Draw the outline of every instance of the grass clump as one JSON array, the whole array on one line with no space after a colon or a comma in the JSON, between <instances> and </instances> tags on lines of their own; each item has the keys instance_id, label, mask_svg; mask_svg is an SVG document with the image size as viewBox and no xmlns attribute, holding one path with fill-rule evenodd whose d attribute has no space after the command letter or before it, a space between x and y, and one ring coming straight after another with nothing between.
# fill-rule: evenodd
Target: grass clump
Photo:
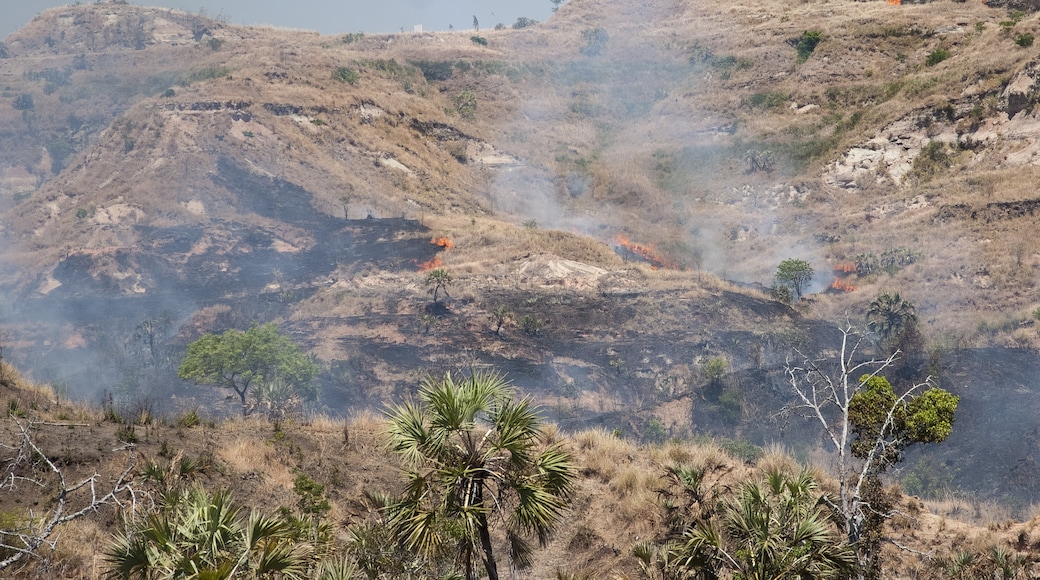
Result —
<instances>
[{"instance_id":1,"label":"grass clump","mask_svg":"<svg viewBox=\"0 0 1040 580\"><path fill-rule=\"evenodd\" d=\"M940 48L931 52L926 59L926 66L934 66L950 58L951 53L944 49Z\"/></svg>"}]
</instances>

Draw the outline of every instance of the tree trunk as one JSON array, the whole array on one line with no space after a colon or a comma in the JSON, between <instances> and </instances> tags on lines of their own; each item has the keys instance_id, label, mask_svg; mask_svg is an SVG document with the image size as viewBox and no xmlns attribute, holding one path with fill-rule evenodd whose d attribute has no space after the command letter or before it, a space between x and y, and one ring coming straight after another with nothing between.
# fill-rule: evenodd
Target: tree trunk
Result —
<instances>
[{"instance_id":1,"label":"tree trunk","mask_svg":"<svg viewBox=\"0 0 1040 580\"><path fill-rule=\"evenodd\" d=\"M488 527L488 523L485 515L481 514L478 519L478 525L481 544L485 554L484 562L489 580L498 580L497 565L494 558L492 545Z\"/></svg>"}]
</instances>

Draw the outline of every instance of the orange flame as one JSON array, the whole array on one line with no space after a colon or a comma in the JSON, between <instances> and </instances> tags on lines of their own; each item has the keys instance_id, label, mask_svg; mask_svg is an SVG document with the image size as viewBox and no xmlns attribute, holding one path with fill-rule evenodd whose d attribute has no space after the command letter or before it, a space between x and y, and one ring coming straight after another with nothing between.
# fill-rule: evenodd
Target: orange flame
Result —
<instances>
[{"instance_id":1,"label":"orange flame","mask_svg":"<svg viewBox=\"0 0 1040 580\"><path fill-rule=\"evenodd\" d=\"M615 237L612 243L616 246L622 248L626 251L639 257L646 261L655 269L661 268L670 269L681 269L679 265L658 253L656 249L651 245L647 245L631 242L624 234L619 233Z\"/></svg>"},{"instance_id":2,"label":"orange flame","mask_svg":"<svg viewBox=\"0 0 1040 580\"><path fill-rule=\"evenodd\" d=\"M830 287L831 289L846 293L855 291L856 287L851 283L843 279L836 277Z\"/></svg>"},{"instance_id":3,"label":"orange flame","mask_svg":"<svg viewBox=\"0 0 1040 580\"><path fill-rule=\"evenodd\" d=\"M842 262L835 265L834 270L835 272L839 272L847 274L856 273L857 271L857 267L855 263L849 262Z\"/></svg>"},{"instance_id":4,"label":"orange flame","mask_svg":"<svg viewBox=\"0 0 1040 580\"><path fill-rule=\"evenodd\" d=\"M442 237L436 238L431 239L430 243L441 247L447 249L453 248L454 245L452 240L446 237Z\"/></svg>"},{"instance_id":5,"label":"orange flame","mask_svg":"<svg viewBox=\"0 0 1040 580\"><path fill-rule=\"evenodd\" d=\"M890 5L897 6L901 5L901 0L888 0L888 4Z\"/></svg>"},{"instance_id":6,"label":"orange flame","mask_svg":"<svg viewBox=\"0 0 1040 580\"><path fill-rule=\"evenodd\" d=\"M438 268L442 265L442 263L438 255L434 257L434 258L425 262L418 264L419 270L423 272Z\"/></svg>"}]
</instances>

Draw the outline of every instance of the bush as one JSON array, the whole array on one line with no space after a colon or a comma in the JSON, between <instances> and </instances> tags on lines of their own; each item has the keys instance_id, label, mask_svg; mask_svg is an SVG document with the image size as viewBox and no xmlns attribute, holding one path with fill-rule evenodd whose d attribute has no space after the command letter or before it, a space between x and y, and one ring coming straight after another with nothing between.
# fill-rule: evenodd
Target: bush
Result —
<instances>
[{"instance_id":1,"label":"bush","mask_svg":"<svg viewBox=\"0 0 1040 580\"><path fill-rule=\"evenodd\" d=\"M471 37L471 41L481 46L488 46L488 42L486 38L479 36L475 35Z\"/></svg>"},{"instance_id":2,"label":"bush","mask_svg":"<svg viewBox=\"0 0 1040 580\"><path fill-rule=\"evenodd\" d=\"M520 29L524 28L538 24L538 21L525 17L519 17L516 21L512 26L513 29Z\"/></svg>"},{"instance_id":3,"label":"bush","mask_svg":"<svg viewBox=\"0 0 1040 580\"><path fill-rule=\"evenodd\" d=\"M1032 46L1034 41L1034 35L1028 33L1025 33L1018 35L1015 41L1017 45L1024 48Z\"/></svg>"},{"instance_id":4,"label":"bush","mask_svg":"<svg viewBox=\"0 0 1040 580\"><path fill-rule=\"evenodd\" d=\"M947 50L940 48L931 52L928 56L926 60L926 65L930 67L938 64L949 58L951 55Z\"/></svg>"},{"instance_id":5,"label":"bush","mask_svg":"<svg viewBox=\"0 0 1040 580\"><path fill-rule=\"evenodd\" d=\"M759 108L772 109L783 105L788 99L787 95L781 92L775 91L770 91L766 92L760 92L752 94L745 103L752 108Z\"/></svg>"},{"instance_id":6,"label":"bush","mask_svg":"<svg viewBox=\"0 0 1040 580\"><path fill-rule=\"evenodd\" d=\"M796 41L795 46L798 57L798 62L805 62L811 55L819 43L822 39L822 32L814 30L812 31L805 31Z\"/></svg>"},{"instance_id":7,"label":"bush","mask_svg":"<svg viewBox=\"0 0 1040 580\"><path fill-rule=\"evenodd\" d=\"M453 97L452 101L456 111L465 119L471 119L475 116L477 105L476 95L471 91L464 91Z\"/></svg>"},{"instance_id":8,"label":"bush","mask_svg":"<svg viewBox=\"0 0 1040 580\"><path fill-rule=\"evenodd\" d=\"M360 75L356 70L346 67L339 67L333 72L332 78L339 81L354 85L359 81Z\"/></svg>"},{"instance_id":9,"label":"bush","mask_svg":"<svg viewBox=\"0 0 1040 580\"><path fill-rule=\"evenodd\" d=\"M358 42L364 38L364 33L360 32L356 33L348 33L342 37L342 42L345 44L350 44L354 42Z\"/></svg>"},{"instance_id":10,"label":"bush","mask_svg":"<svg viewBox=\"0 0 1040 580\"><path fill-rule=\"evenodd\" d=\"M16 110L25 111L34 109L34 101L32 95L28 93L22 93L15 98L13 105Z\"/></svg>"}]
</instances>

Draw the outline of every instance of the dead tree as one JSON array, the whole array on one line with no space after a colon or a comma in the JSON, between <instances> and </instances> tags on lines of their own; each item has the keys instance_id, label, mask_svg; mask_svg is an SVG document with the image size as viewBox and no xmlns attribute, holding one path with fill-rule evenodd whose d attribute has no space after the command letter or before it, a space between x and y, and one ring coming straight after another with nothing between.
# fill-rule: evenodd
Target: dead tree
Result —
<instances>
[{"instance_id":1,"label":"dead tree","mask_svg":"<svg viewBox=\"0 0 1040 580\"><path fill-rule=\"evenodd\" d=\"M26 523L12 529L0 529L0 551L11 554L0 561L0 570L6 569L25 558L34 556L41 547L46 545L54 549L57 542L50 538L61 525L95 512L103 505L112 504L132 514L136 511L138 491L132 486L136 462L133 444L113 450L127 452L127 462L125 468L112 483L103 483L101 475L96 471L91 476L72 482L68 481L64 472L39 448L33 434L41 422L24 421L11 417L19 432L18 441L11 445L0 443L0 449L8 454L4 459L0 488L12 493L26 488L37 490L41 493L53 493L52 501L39 503L54 506L44 513L29 512ZM73 425L46 424L67 427Z\"/></svg>"},{"instance_id":2,"label":"dead tree","mask_svg":"<svg viewBox=\"0 0 1040 580\"><path fill-rule=\"evenodd\" d=\"M850 321L839 327L842 337L837 359L827 364L799 353L802 364L787 363L786 374L798 401L786 407L785 411L800 413L819 424L828 445L835 455L839 488L838 500L831 506L840 517L849 543L856 547L862 577L872 576L870 570L877 570L881 525L890 515L885 500L878 492L880 488L879 475L900 459L902 451L913 443L942 442L952 430L953 416L959 398L941 389L931 387L931 379L912 385L901 394L896 394L881 373L899 358L899 350L885 358L860 359L856 353L866 338L854 330Z\"/></svg>"}]
</instances>

